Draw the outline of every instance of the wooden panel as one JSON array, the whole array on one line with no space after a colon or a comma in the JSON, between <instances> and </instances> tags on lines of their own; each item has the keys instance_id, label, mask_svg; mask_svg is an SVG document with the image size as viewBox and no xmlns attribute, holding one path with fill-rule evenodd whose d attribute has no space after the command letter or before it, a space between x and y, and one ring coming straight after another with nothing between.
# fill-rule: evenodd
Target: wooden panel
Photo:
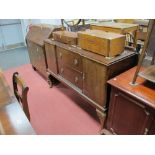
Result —
<instances>
[{"instance_id":1,"label":"wooden panel","mask_svg":"<svg viewBox=\"0 0 155 155\"><path fill-rule=\"evenodd\" d=\"M11 135L31 135L35 134L35 133L29 121L23 111L19 104L20 103L15 102L0 108L0 134Z\"/></svg>"},{"instance_id":2,"label":"wooden panel","mask_svg":"<svg viewBox=\"0 0 155 155\"><path fill-rule=\"evenodd\" d=\"M112 28L114 29L108 27L104 27L92 25L91 28L93 30L101 30L107 32L111 32L116 33L123 34L123 31L120 29L114 28L116 29Z\"/></svg>"},{"instance_id":3,"label":"wooden panel","mask_svg":"<svg viewBox=\"0 0 155 155\"><path fill-rule=\"evenodd\" d=\"M59 47L56 47L57 50L58 64L62 64L66 65L71 68L81 73L82 71L82 59L80 55L75 53L73 53L69 51Z\"/></svg>"},{"instance_id":4,"label":"wooden panel","mask_svg":"<svg viewBox=\"0 0 155 155\"><path fill-rule=\"evenodd\" d=\"M40 73L45 77L47 76L46 71L46 61L44 48L43 48L39 46L37 46L37 54L36 58L37 56L37 61L38 65L37 68Z\"/></svg>"},{"instance_id":5,"label":"wooden panel","mask_svg":"<svg viewBox=\"0 0 155 155\"><path fill-rule=\"evenodd\" d=\"M112 57L118 55L124 51L125 43L125 36L120 34L112 33L96 30L89 30L82 32L78 32L79 44L80 47L89 51L103 55L106 57Z\"/></svg>"},{"instance_id":6,"label":"wooden panel","mask_svg":"<svg viewBox=\"0 0 155 155\"><path fill-rule=\"evenodd\" d=\"M104 66L100 64L86 58L83 58L83 72L84 76L83 81L83 93L91 99L99 104L99 105L104 106L106 102L106 80L107 68Z\"/></svg>"},{"instance_id":7,"label":"wooden panel","mask_svg":"<svg viewBox=\"0 0 155 155\"><path fill-rule=\"evenodd\" d=\"M54 32L53 33L53 39L57 41L71 45L77 45L77 33L76 32L64 31L56 31Z\"/></svg>"},{"instance_id":8,"label":"wooden panel","mask_svg":"<svg viewBox=\"0 0 155 155\"><path fill-rule=\"evenodd\" d=\"M114 134L147 134L149 130L150 126L151 118L151 114L143 104L121 92L117 91L116 89L112 89L111 101L110 104L108 116L108 123L107 128Z\"/></svg>"},{"instance_id":9,"label":"wooden panel","mask_svg":"<svg viewBox=\"0 0 155 155\"><path fill-rule=\"evenodd\" d=\"M57 74L58 73L58 69L56 57L56 46L51 44L45 43L45 48L47 60L47 65L49 70L54 73Z\"/></svg>"},{"instance_id":10,"label":"wooden panel","mask_svg":"<svg viewBox=\"0 0 155 155\"><path fill-rule=\"evenodd\" d=\"M29 41L27 41L27 46L29 54L30 61L33 66L36 67L37 65L37 61L36 52L37 48L35 44L33 42Z\"/></svg>"}]
</instances>

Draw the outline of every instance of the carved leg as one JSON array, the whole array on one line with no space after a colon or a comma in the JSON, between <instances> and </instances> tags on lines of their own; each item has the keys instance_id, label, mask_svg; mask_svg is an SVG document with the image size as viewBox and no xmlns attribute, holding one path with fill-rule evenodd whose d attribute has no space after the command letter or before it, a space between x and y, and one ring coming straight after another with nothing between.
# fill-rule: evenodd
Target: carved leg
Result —
<instances>
[{"instance_id":1,"label":"carved leg","mask_svg":"<svg viewBox=\"0 0 155 155\"><path fill-rule=\"evenodd\" d=\"M33 65L32 67L35 72L37 70Z\"/></svg>"},{"instance_id":2,"label":"carved leg","mask_svg":"<svg viewBox=\"0 0 155 155\"><path fill-rule=\"evenodd\" d=\"M48 78L47 83L48 81L49 87L50 88L54 87L53 86L52 80Z\"/></svg>"},{"instance_id":3,"label":"carved leg","mask_svg":"<svg viewBox=\"0 0 155 155\"><path fill-rule=\"evenodd\" d=\"M101 125L101 134L103 129L104 128L106 116L106 113L102 112L97 109L96 110L97 114L99 118Z\"/></svg>"},{"instance_id":4,"label":"carved leg","mask_svg":"<svg viewBox=\"0 0 155 155\"><path fill-rule=\"evenodd\" d=\"M54 87L53 86L52 77L50 73L48 71L47 74L47 81L49 85L50 88Z\"/></svg>"}]
</instances>

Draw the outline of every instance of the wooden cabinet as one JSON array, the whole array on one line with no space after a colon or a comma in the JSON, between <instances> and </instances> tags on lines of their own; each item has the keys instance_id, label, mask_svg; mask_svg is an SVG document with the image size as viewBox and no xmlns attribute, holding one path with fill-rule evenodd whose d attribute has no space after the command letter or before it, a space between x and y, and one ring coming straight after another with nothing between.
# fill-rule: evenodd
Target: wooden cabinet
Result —
<instances>
[{"instance_id":1,"label":"wooden cabinet","mask_svg":"<svg viewBox=\"0 0 155 155\"><path fill-rule=\"evenodd\" d=\"M108 128L113 134L133 134L131 135L138 134L148 134L148 132L150 129L153 116L147 107L139 101L134 99L122 92L116 89L112 89L111 102L110 104Z\"/></svg>"},{"instance_id":2,"label":"wooden cabinet","mask_svg":"<svg viewBox=\"0 0 155 155\"><path fill-rule=\"evenodd\" d=\"M39 71L39 73L45 77L47 76L46 71L46 63L45 59L46 61L45 57L44 48L43 48L36 44L30 41L28 41L27 44L29 53L30 61L33 67Z\"/></svg>"},{"instance_id":3,"label":"wooden cabinet","mask_svg":"<svg viewBox=\"0 0 155 155\"><path fill-rule=\"evenodd\" d=\"M45 51L44 39L46 39L52 36L52 32L59 29L60 28L56 27L45 25L35 25L31 26L28 33L26 37L27 44L30 60L31 63L33 68L39 72L43 77L47 78L47 74L46 71L47 67L47 63Z\"/></svg>"},{"instance_id":4,"label":"wooden cabinet","mask_svg":"<svg viewBox=\"0 0 155 155\"><path fill-rule=\"evenodd\" d=\"M131 50L127 50L117 57L110 59L106 59L104 56L89 52L78 47L69 45L55 41L51 39L46 39L45 42L46 55L48 56L47 60L48 72L49 76L52 76L65 84L70 87L74 90L81 96L85 99L93 106L94 106L100 116L105 118L104 114L106 109L107 97L109 93L107 86L107 80L124 71L130 68L136 64L137 60L137 54ZM57 72L55 72L56 66L55 62L57 62Z\"/></svg>"},{"instance_id":5,"label":"wooden cabinet","mask_svg":"<svg viewBox=\"0 0 155 155\"><path fill-rule=\"evenodd\" d=\"M106 80L107 68L101 64L91 60L87 58L83 58L83 93L97 103L101 106L103 106L105 105L106 93L106 89L105 84L106 86Z\"/></svg>"},{"instance_id":6,"label":"wooden cabinet","mask_svg":"<svg viewBox=\"0 0 155 155\"><path fill-rule=\"evenodd\" d=\"M132 81L133 72L135 71L135 67L134 69L128 71L110 80L109 82L111 86L111 95L107 121L106 126L106 130L113 134L124 135L132 135L155 134L155 111L154 106L155 102L153 94L155 95L155 94L154 90L150 87L147 88L146 81L144 85L144 80L140 79L139 78L140 85L135 86L131 86L130 83L130 78ZM144 91L149 90L148 94ZM151 92L153 93L149 93L149 91Z\"/></svg>"},{"instance_id":7,"label":"wooden cabinet","mask_svg":"<svg viewBox=\"0 0 155 155\"><path fill-rule=\"evenodd\" d=\"M55 73L56 75L58 73L58 69L56 55L56 51L55 50L56 46L55 45L51 45L47 43L45 47L47 60L48 68L50 71L51 72Z\"/></svg>"}]
</instances>

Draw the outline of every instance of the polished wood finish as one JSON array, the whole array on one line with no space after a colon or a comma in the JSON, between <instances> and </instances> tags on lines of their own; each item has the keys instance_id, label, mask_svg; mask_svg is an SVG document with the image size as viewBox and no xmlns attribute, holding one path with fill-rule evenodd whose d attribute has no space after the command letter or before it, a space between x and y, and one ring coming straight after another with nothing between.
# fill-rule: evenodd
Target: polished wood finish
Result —
<instances>
[{"instance_id":1,"label":"polished wood finish","mask_svg":"<svg viewBox=\"0 0 155 155\"><path fill-rule=\"evenodd\" d=\"M154 83L155 83L155 66L154 65L150 65L152 66L146 67L148 68L143 71L139 73L139 76L145 79Z\"/></svg>"},{"instance_id":2,"label":"polished wood finish","mask_svg":"<svg viewBox=\"0 0 155 155\"><path fill-rule=\"evenodd\" d=\"M23 111L24 111L26 115L30 122L30 116L28 104L27 100L27 96L29 88L27 87L23 79L19 76L18 72L15 72L13 75L12 79L13 83L14 93L18 101L23 109ZM21 90L21 94L19 91L19 86Z\"/></svg>"},{"instance_id":3,"label":"polished wood finish","mask_svg":"<svg viewBox=\"0 0 155 155\"><path fill-rule=\"evenodd\" d=\"M125 36L119 34L106 32L98 30L86 30L88 31L78 32L78 43L80 47L89 51L103 55L106 57L112 57L120 54L124 51L125 43Z\"/></svg>"},{"instance_id":4,"label":"polished wood finish","mask_svg":"<svg viewBox=\"0 0 155 155\"><path fill-rule=\"evenodd\" d=\"M132 78L136 68L135 67L117 76L107 82L111 85L112 92L111 90L110 106L109 104L108 116L106 125L106 129L113 134L155 134L155 122L154 124L155 118L155 89L154 91L155 86L141 78L137 78L138 85L135 86L131 85ZM103 133L105 133L104 130Z\"/></svg>"},{"instance_id":5,"label":"polished wood finish","mask_svg":"<svg viewBox=\"0 0 155 155\"><path fill-rule=\"evenodd\" d=\"M64 31L56 31L54 32L53 33L53 39L60 42L72 45L77 45L77 33L76 32Z\"/></svg>"},{"instance_id":6,"label":"polished wood finish","mask_svg":"<svg viewBox=\"0 0 155 155\"><path fill-rule=\"evenodd\" d=\"M134 36L133 39L133 47L136 47L137 38L136 34L137 35L138 28L138 24L122 23L109 22L105 22L103 23L91 24L91 29L102 30L108 32L112 32L122 34L127 35L131 33L132 33L131 37L132 35Z\"/></svg>"},{"instance_id":7,"label":"polished wood finish","mask_svg":"<svg viewBox=\"0 0 155 155\"><path fill-rule=\"evenodd\" d=\"M54 45L46 44L45 48L47 60L48 70L49 68L50 72L52 72L56 74L58 73L58 68L56 54L56 49L55 51L56 46Z\"/></svg>"},{"instance_id":8,"label":"polished wood finish","mask_svg":"<svg viewBox=\"0 0 155 155\"><path fill-rule=\"evenodd\" d=\"M56 64L55 63L55 67L58 65L57 72L53 72L49 67L47 70L48 74L54 77L65 84L70 87L74 90L81 96L88 101L93 106L97 109L97 112L99 117L102 122L101 124L104 124L105 115L107 99L109 92L107 92L107 83L106 85L107 80L120 73L136 65L137 58L137 54L131 50L130 49L126 49L120 56L114 58L108 59L101 55L96 54L82 49L77 46L72 46L55 41L51 39L47 39L46 41L45 39L45 47L47 47L52 46L50 47L56 46L50 51L49 49L48 53L52 52L53 53L54 48L55 49L56 55L50 55L52 56L56 56L56 58L49 58L49 60L51 60L56 59L58 64Z\"/></svg>"},{"instance_id":9,"label":"polished wood finish","mask_svg":"<svg viewBox=\"0 0 155 155\"><path fill-rule=\"evenodd\" d=\"M22 109L12 91L7 83L5 78L1 70L0 73L0 134L13 134L26 135L35 134L35 133L30 123Z\"/></svg>"},{"instance_id":10,"label":"polished wood finish","mask_svg":"<svg viewBox=\"0 0 155 155\"><path fill-rule=\"evenodd\" d=\"M27 46L29 53L30 61L34 70L36 70L45 78L47 78L46 70L47 66L46 54L45 53L44 39L46 39L52 37L52 32L57 30L61 30L59 29L61 28L52 26L50 25L40 24L38 25L32 25L29 30L26 37Z\"/></svg>"}]
</instances>

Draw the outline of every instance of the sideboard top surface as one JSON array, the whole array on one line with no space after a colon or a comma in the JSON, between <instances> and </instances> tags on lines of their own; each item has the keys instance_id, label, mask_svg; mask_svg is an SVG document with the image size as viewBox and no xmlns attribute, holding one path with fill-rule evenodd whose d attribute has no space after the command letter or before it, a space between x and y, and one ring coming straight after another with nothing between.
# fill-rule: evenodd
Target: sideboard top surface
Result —
<instances>
[{"instance_id":1,"label":"sideboard top surface","mask_svg":"<svg viewBox=\"0 0 155 155\"><path fill-rule=\"evenodd\" d=\"M155 84L151 83L140 77L137 78L137 85L131 85L131 81L133 80L133 76L135 72L136 68L136 67L133 68L115 77L108 81L108 83L116 88L117 88L123 91L139 100L145 104L146 104L155 109ZM144 69L143 67L142 70Z\"/></svg>"},{"instance_id":2,"label":"sideboard top surface","mask_svg":"<svg viewBox=\"0 0 155 155\"><path fill-rule=\"evenodd\" d=\"M57 41L50 39L46 39L45 42L50 44L55 45L57 46L65 49L78 54L82 56L90 59L99 63L103 64L107 66L109 66L116 63L117 62L122 60L123 59L127 59L125 58L130 57L136 54L134 50L132 49L130 49L126 48L122 54L118 56L110 58L107 58L101 55L97 54L94 53L80 48L81 47L75 46L71 46L67 44L61 43Z\"/></svg>"}]
</instances>

